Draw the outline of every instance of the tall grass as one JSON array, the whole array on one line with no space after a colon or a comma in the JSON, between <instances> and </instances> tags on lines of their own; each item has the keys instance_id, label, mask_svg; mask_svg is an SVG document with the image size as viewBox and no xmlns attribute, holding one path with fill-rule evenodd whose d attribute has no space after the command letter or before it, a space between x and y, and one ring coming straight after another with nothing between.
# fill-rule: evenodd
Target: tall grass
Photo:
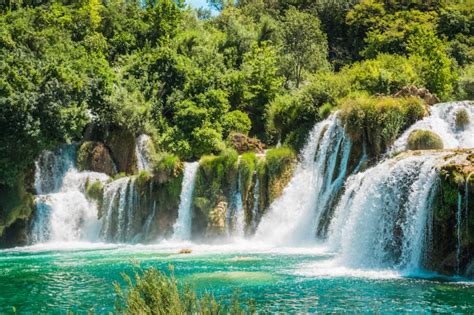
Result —
<instances>
[{"instance_id":1,"label":"tall grass","mask_svg":"<svg viewBox=\"0 0 474 315\"><path fill-rule=\"evenodd\" d=\"M205 315L230 314L256 314L254 301L248 301L242 305L236 292L229 301L220 300L216 300L214 296L208 293L201 296L198 296L192 287L188 283L180 286L174 275L172 266L169 267L170 271L169 275L152 267L144 269L137 265L134 270L133 278L123 272L122 275L127 287L123 289L118 282L114 282L114 286L117 298L115 305L115 311L120 314L171 314L175 315L184 314L201 314Z\"/></svg>"}]
</instances>

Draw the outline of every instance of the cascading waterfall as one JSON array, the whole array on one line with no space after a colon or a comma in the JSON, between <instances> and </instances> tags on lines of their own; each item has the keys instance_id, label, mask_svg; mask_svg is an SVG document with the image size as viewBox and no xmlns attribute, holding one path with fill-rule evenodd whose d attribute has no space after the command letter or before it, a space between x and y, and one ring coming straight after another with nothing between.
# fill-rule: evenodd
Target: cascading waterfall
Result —
<instances>
[{"instance_id":1,"label":"cascading waterfall","mask_svg":"<svg viewBox=\"0 0 474 315\"><path fill-rule=\"evenodd\" d=\"M227 225L231 228L229 228L228 234L235 237L240 238L244 236L245 230L245 222L244 218L245 216L243 203L242 199L241 184L241 173L239 168L237 180L236 189L232 196L232 201L231 206L228 210L228 222L231 223Z\"/></svg>"},{"instance_id":2,"label":"cascading waterfall","mask_svg":"<svg viewBox=\"0 0 474 315\"><path fill-rule=\"evenodd\" d=\"M314 240L317 231L323 219L329 220L329 205L336 194L342 187L347 172L347 168L351 147L351 143L339 121L336 113L324 121L317 124L313 129L301 154L301 161L298 165L295 174L281 197L277 199L263 217L258 227L255 235L256 239L278 244L287 243L297 243Z\"/></svg>"},{"instance_id":3,"label":"cascading waterfall","mask_svg":"<svg viewBox=\"0 0 474 315\"><path fill-rule=\"evenodd\" d=\"M104 187L103 200L103 204L104 214L101 235L103 239L110 241L121 242L136 241L139 236L134 225L135 223L134 217L137 211L138 201L138 193L136 189L136 177L126 177L115 180Z\"/></svg>"},{"instance_id":4,"label":"cascading waterfall","mask_svg":"<svg viewBox=\"0 0 474 315\"><path fill-rule=\"evenodd\" d=\"M95 204L87 199L84 193L87 181L92 182L98 181L104 182L108 179L108 175L92 172L79 172L75 167L75 145L70 145L62 148L56 153L45 151L36 162L35 185L37 196L35 197L36 211L32 222L31 237L33 243L48 242L92 241L97 240L100 225L97 216L97 208Z\"/></svg>"},{"instance_id":5,"label":"cascading waterfall","mask_svg":"<svg viewBox=\"0 0 474 315\"><path fill-rule=\"evenodd\" d=\"M252 216L251 227L251 231L254 231L257 225L257 217L259 212L260 202L260 179L258 175L256 177L253 195L254 198L252 208Z\"/></svg>"},{"instance_id":6,"label":"cascading waterfall","mask_svg":"<svg viewBox=\"0 0 474 315\"><path fill-rule=\"evenodd\" d=\"M462 221L462 196L460 192L458 192L457 199L456 223L456 274L460 275L460 270L461 250L461 243Z\"/></svg>"},{"instance_id":7,"label":"cascading waterfall","mask_svg":"<svg viewBox=\"0 0 474 315\"><path fill-rule=\"evenodd\" d=\"M192 163L185 163L184 170L184 174L180 196L180 204L178 210L178 218L176 222L173 227L174 232L172 238L175 240L189 240L191 236L192 211L192 198L194 190L197 172L199 167L199 162L194 162Z\"/></svg>"},{"instance_id":8,"label":"cascading waterfall","mask_svg":"<svg viewBox=\"0 0 474 315\"><path fill-rule=\"evenodd\" d=\"M407 146L408 138L411 132L415 130L429 130L439 135L443 142L445 149L468 148L474 148L474 139L473 135L474 131L474 106L472 102L465 101L461 102L444 103L435 105L430 108L430 115L419 121L414 124L404 132L402 136L395 142L390 151L390 153L405 151ZM461 129L456 125L456 116L459 110L465 110L470 117L471 117L468 125Z\"/></svg>"},{"instance_id":9,"label":"cascading waterfall","mask_svg":"<svg viewBox=\"0 0 474 315\"><path fill-rule=\"evenodd\" d=\"M436 166L448 153L444 152L428 152L423 155L403 156L388 160L362 173L356 175L349 179L344 193L335 211L335 217L330 226L328 242L332 249L340 252L339 259L342 264L359 268L382 268L393 267L409 271L414 271L420 268L427 238L427 228L430 212L437 187L438 173Z\"/></svg>"},{"instance_id":10,"label":"cascading waterfall","mask_svg":"<svg viewBox=\"0 0 474 315\"><path fill-rule=\"evenodd\" d=\"M151 171L152 167L151 168L150 151L149 147L151 144L151 139L148 135L144 134L141 134L137 139L136 143L135 152L137 159L137 167L139 171Z\"/></svg>"}]
</instances>

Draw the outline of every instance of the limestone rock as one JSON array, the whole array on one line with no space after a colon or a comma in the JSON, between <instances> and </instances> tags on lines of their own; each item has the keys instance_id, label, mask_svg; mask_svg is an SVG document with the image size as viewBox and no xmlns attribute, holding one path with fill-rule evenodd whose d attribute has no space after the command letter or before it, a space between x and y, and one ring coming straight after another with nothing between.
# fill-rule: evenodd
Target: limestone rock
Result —
<instances>
[{"instance_id":1,"label":"limestone rock","mask_svg":"<svg viewBox=\"0 0 474 315\"><path fill-rule=\"evenodd\" d=\"M225 226L227 207L227 203L221 200L213 210L211 210L208 216L207 237L211 237L222 236L225 231Z\"/></svg>"},{"instance_id":2,"label":"limestone rock","mask_svg":"<svg viewBox=\"0 0 474 315\"><path fill-rule=\"evenodd\" d=\"M112 176L116 174L116 170L109 150L104 144L100 142L86 141L80 147L77 154L77 163L80 170L86 170L98 172L105 173Z\"/></svg>"},{"instance_id":3,"label":"limestone rock","mask_svg":"<svg viewBox=\"0 0 474 315\"><path fill-rule=\"evenodd\" d=\"M117 128L109 130L107 135L105 138L105 144L110 150L111 155L116 165L118 172L123 172L129 174L133 174L137 172L137 158L135 153L136 139L134 135L130 132L126 130Z\"/></svg>"},{"instance_id":4,"label":"limestone rock","mask_svg":"<svg viewBox=\"0 0 474 315\"><path fill-rule=\"evenodd\" d=\"M416 88L418 87L411 85L413 86L408 86L395 93L393 96L396 97L400 97L417 96L424 100L426 104L431 105L429 106L436 104L440 102L440 100L436 95L432 94L431 94L429 90L425 88Z\"/></svg>"},{"instance_id":5,"label":"limestone rock","mask_svg":"<svg viewBox=\"0 0 474 315\"><path fill-rule=\"evenodd\" d=\"M240 154L251 151L253 152L260 153L264 153L265 145L259 140L255 138L252 138L240 133L232 133L229 137L229 142L232 147Z\"/></svg>"}]
</instances>

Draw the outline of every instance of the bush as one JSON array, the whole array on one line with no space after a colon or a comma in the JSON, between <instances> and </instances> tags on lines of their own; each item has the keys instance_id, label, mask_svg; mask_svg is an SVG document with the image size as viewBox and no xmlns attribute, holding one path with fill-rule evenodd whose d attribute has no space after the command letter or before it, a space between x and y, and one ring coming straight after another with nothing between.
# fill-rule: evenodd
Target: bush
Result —
<instances>
[{"instance_id":1,"label":"bush","mask_svg":"<svg viewBox=\"0 0 474 315\"><path fill-rule=\"evenodd\" d=\"M459 85L462 99L463 98L470 99L474 99L474 64L471 64L464 69L463 74L460 80Z\"/></svg>"},{"instance_id":2,"label":"bush","mask_svg":"<svg viewBox=\"0 0 474 315\"><path fill-rule=\"evenodd\" d=\"M159 181L163 183L167 181L171 178L175 178L179 176L183 170L183 166L178 156L172 154L166 153L161 153L154 158L155 162L153 166L153 174L158 176Z\"/></svg>"},{"instance_id":3,"label":"bush","mask_svg":"<svg viewBox=\"0 0 474 315\"><path fill-rule=\"evenodd\" d=\"M247 114L239 110L235 110L228 113L223 116L222 125L224 132L224 138L232 132L236 132L241 133L247 135L251 128L251 121Z\"/></svg>"},{"instance_id":4,"label":"bush","mask_svg":"<svg viewBox=\"0 0 474 315\"><path fill-rule=\"evenodd\" d=\"M443 149L443 142L441 138L435 133L431 131L427 130L415 130L410 133L408 140L407 147L410 150L428 150Z\"/></svg>"},{"instance_id":5,"label":"bush","mask_svg":"<svg viewBox=\"0 0 474 315\"><path fill-rule=\"evenodd\" d=\"M349 98L342 103L341 108L341 118L345 126L346 131L354 142L361 143L365 142L372 156L377 157L386 150L405 129L426 115L426 110L424 102L420 99L416 97L399 98L385 97L371 97L361 95Z\"/></svg>"},{"instance_id":6,"label":"bush","mask_svg":"<svg viewBox=\"0 0 474 315\"><path fill-rule=\"evenodd\" d=\"M127 291L123 290L118 282L114 282L114 286L117 299L115 309L117 313L130 314L255 314L255 304L251 301L247 302L245 307L241 306L238 296L235 293L230 301L216 300L213 295L208 294L198 297L194 290L190 286L186 284L181 288L173 273L173 267L169 266L171 273L172 274L168 275L152 267L145 270L139 268L134 270L134 274L133 279L125 273L121 274L127 285Z\"/></svg>"},{"instance_id":7,"label":"bush","mask_svg":"<svg viewBox=\"0 0 474 315\"><path fill-rule=\"evenodd\" d=\"M459 109L456 113L455 120L456 127L459 129L465 129L470 123L470 115L468 111L464 108L461 108L463 109Z\"/></svg>"},{"instance_id":8,"label":"bush","mask_svg":"<svg viewBox=\"0 0 474 315\"><path fill-rule=\"evenodd\" d=\"M352 66L344 68L341 75L348 78L350 84L354 90L366 91L370 94L384 93L385 94L392 94L406 86L416 84L414 85L424 86L424 82L420 81L420 74L416 65L413 61L403 56L386 54L381 54L376 57L377 58L354 63Z\"/></svg>"}]
</instances>

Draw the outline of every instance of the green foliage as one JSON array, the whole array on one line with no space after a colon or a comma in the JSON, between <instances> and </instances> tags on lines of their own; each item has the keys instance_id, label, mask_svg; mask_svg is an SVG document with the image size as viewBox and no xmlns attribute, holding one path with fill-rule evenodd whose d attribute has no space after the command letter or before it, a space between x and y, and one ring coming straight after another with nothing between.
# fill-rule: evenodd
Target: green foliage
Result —
<instances>
[{"instance_id":1,"label":"green foliage","mask_svg":"<svg viewBox=\"0 0 474 315\"><path fill-rule=\"evenodd\" d=\"M348 133L354 142L359 143L365 142L370 152L371 156L377 157L385 151L406 128L426 115L425 105L421 99L414 97L402 98L380 97L369 97L361 95L360 96L348 98L341 106L341 118L345 125L346 132Z\"/></svg>"},{"instance_id":2,"label":"green foliage","mask_svg":"<svg viewBox=\"0 0 474 315\"><path fill-rule=\"evenodd\" d=\"M233 132L241 133L247 135L250 130L251 126L251 121L247 114L239 110L234 111L230 112L223 116L222 125L225 131L224 137L225 136Z\"/></svg>"},{"instance_id":3,"label":"green foliage","mask_svg":"<svg viewBox=\"0 0 474 315\"><path fill-rule=\"evenodd\" d=\"M296 156L294 151L288 147L281 147L266 151L265 160L262 171L265 177L265 181L263 182L267 188L267 202L269 204L282 194L283 190L291 179L296 161Z\"/></svg>"},{"instance_id":4,"label":"green foliage","mask_svg":"<svg viewBox=\"0 0 474 315\"><path fill-rule=\"evenodd\" d=\"M282 70L285 76L287 85L292 81L298 88L305 78L308 72L315 72L319 70L328 68L327 59L327 42L326 35L321 31L319 19L315 16L308 13L299 11L295 8L291 8L285 12L281 28L281 35L283 46L282 50L283 54L281 59L282 65Z\"/></svg>"},{"instance_id":5,"label":"green foliage","mask_svg":"<svg viewBox=\"0 0 474 315\"><path fill-rule=\"evenodd\" d=\"M408 138L407 147L410 150L424 150L443 149L443 142L441 138L435 133L431 131L427 130L415 130L410 133Z\"/></svg>"},{"instance_id":6,"label":"green foliage","mask_svg":"<svg viewBox=\"0 0 474 315\"><path fill-rule=\"evenodd\" d=\"M24 177L19 177L13 186L0 185L0 237L3 233L3 230L19 219L27 219L33 211L34 207L33 197L26 189Z\"/></svg>"},{"instance_id":7,"label":"green foliage","mask_svg":"<svg viewBox=\"0 0 474 315\"><path fill-rule=\"evenodd\" d=\"M240 181L240 185L243 196L243 200L247 200L247 196L249 191L251 187L252 181L257 168L258 160L256 154L252 152L242 154L240 160L239 167Z\"/></svg>"},{"instance_id":8,"label":"green foliage","mask_svg":"<svg viewBox=\"0 0 474 315\"><path fill-rule=\"evenodd\" d=\"M174 276L172 266L169 267L170 271L169 275L154 268L143 269L138 266L133 273L133 278L122 272L122 277L126 284L126 290L123 289L118 282L114 282L114 287L117 299L115 306L116 312L120 314L232 314L252 314L256 312L254 302L248 300L242 307L237 294L235 294L230 301L217 301L211 294L205 294L199 297L189 284L180 285Z\"/></svg>"},{"instance_id":9,"label":"green foliage","mask_svg":"<svg viewBox=\"0 0 474 315\"><path fill-rule=\"evenodd\" d=\"M426 87L431 91L442 97L446 98L452 92L454 83L456 79L456 74L451 70L452 64L451 60L447 54L447 46L436 36L434 32L429 30L419 28L417 32L408 39L408 51L413 56L419 57L422 65L422 76L426 83Z\"/></svg>"},{"instance_id":10,"label":"green foliage","mask_svg":"<svg viewBox=\"0 0 474 315\"><path fill-rule=\"evenodd\" d=\"M99 202L100 203L102 202L103 194L103 185L100 181L90 182L88 179L85 186L86 188L86 196L91 199Z\"/></svg>"},{"instance_id":11,"label":"green foliage","mask_svg":"<svg viewBox=\"0 0 474 315\"><path fill-rule=\"evenodd\" d=\"M460 85L460 96L467 99L474 100L474 63L469 65L463 70L463 73L461 77L459 85Z\"/></svg>"},{"instance_id":12,"label":"green foliage","mask_svg":"<svg viewBox=\"0 0 474 315\"><path fill-rule=\"evenodd\" d=\"M103 130L121 129L133 138L142 133L152 134L160 149L177 155L184 160L197 159L206 154L217 154L225 148L224 141L233 131L259 138L272 145L280 141L296 149L301 147L310 128L337 106L339 100L356 91L372 94L391 94L407 85L425 87L445 100L453 97L474 98L472 63L474 59L473 6L466 2L461 4L454 1L388 1L382 0L360 1L299 1L289 0L267 1L214 1L221 11L218 16L212 17L185 9L183 1L167 0L153 1L86 0L82 1L7 1L0 5L0 161L0 184L13 185L44 149L51 149L64 142L80 141L86 125L91 122ZM132 158L104 141L122 172L134 173Z\"/></svg>"},{"instance_id":13,"label":"green foliage","mask_svg":"<svg viewBox=\"0 0 474 315\"><path fill-rule=\"evenodd\" d=\"M165 182L172 178L176 178L182 173L183 169L183 165L178 156L172 154L166 153L159 153L157 156L153 157L154 161L153 168L153 173L159 176L158 177L160 182Z\"/></svg>"}]
</instances>

